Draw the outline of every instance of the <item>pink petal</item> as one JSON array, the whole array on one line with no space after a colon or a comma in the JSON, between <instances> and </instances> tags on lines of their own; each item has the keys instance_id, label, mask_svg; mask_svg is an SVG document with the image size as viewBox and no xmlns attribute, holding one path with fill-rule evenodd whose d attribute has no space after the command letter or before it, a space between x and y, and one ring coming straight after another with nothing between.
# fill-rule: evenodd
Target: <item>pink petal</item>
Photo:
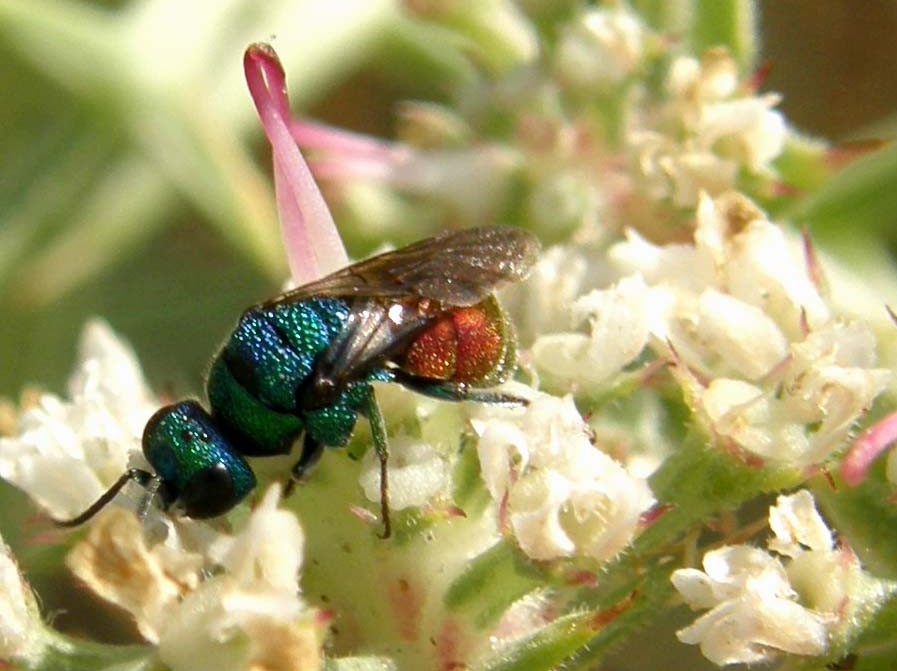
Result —
<instances>
[{"instance_id":1,"label":"pink petal","mask_svg":"<svg viewBox=\"0 0 897 671\"><path fill-rule=\"evenodd\" d=\"M404 153L401 146L363 134L340 129L321 123L300 119L292 118L289 123L289 127L294 140L300 145L307 148L322 149L333 151L345 156L353 156L377 158L383 160L389 160Z\"/></svg>"},{"instance_id":2,"label":"pink petal","mask_svg":"<svg viewBox=\"0 0 897 671\"><path fill-rule=\"evenodd\" d=\"M272 146L276 197L288 262L294 281L299 285L309 282L348 264L348 258L328 208L301 153L293 140L289 127L289 110L284 71L277 55L271 46L263 43L256 43L248 47L244 55L244 71L248 87L266 134Z\"/></svg>"},{"instance_id":3,"label":"pink petal","mask_svg":"<svg viewBox=\"0 0 897 671\"><path fill-rule=\"evenodd\" d=\"M865 478L872 463L877 456L897 440L897 412L889 415L866 430L851 446L841 463L841 474L846 484L853 486L860 484Z\"/></svg>"},{"instance_id":4,"label":"pink petal","mask_svg":"<svg viewBox=\"0 0 897 671\"><path fill-rule=\"evenodd\" d=\"M293 138L300 147L321 151L321 155L312 158L313 172L318 179L338 181L363 180L388 181L395 175L396 168L412 158L413 152L406 146L389 142L362 134L343 130L319 123L295 118L291 118L289 125Z\"/></svg>"}]
</instances>

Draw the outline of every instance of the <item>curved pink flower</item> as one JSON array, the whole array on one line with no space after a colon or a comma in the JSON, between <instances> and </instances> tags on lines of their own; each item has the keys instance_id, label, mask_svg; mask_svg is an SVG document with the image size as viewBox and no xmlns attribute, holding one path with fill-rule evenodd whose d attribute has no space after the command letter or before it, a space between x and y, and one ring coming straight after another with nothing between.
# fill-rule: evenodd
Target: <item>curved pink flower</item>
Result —
<instances>
[{"instance_id":1,"label":"curved pink flower","mask_svg":"<svg viewBox=\"0 0 897 671\"><path fill-rule=\"evenodd\" d=\"M304 284L348 264L348 257L328 208L290 131L290 118L284 71L278 56L271 46L263 43L249 45L244 55L244 71L248 87L258 112L264 131L272 146L276 197L285 247L292 276L296 284Z\"/></svg>"},{"instance_id":2,"label":"curved pink flower","mask_svg":"<svg viewBox=\"0 0 897 671\"><path fill-rule=\"evenodd\" d=\"M864 481L874 460L886 449L897 441L897 411L890 414L867 429L850 447L841 463L841 473L846 485L855 486Z\"/></svg>"}]
</instances>

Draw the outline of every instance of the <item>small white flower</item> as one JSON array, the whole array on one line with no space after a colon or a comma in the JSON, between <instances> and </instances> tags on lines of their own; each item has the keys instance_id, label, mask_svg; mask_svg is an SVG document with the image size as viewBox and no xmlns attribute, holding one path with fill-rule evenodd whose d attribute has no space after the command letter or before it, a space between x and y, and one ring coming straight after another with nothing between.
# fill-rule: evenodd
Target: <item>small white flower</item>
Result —
<instances>
[{"instance_id":1,"label":"small white flower","mask_svg":"<svg viewBox=\"0 0 897 671\"><path fill-rule=\"evenodd\" d=\"M14 558L9 549L0 537L0 659L6 660L27 658L38 655L41 647L40 639L43 632L38 606L33 593L21 574Z\"/></svg>"},{"instance_id":2,"label":"small white flower","mask_svg":"<svg viewBox=\"0 0 897 671\"><path fill-rule=\"evenodd\" d=\"M70 382L70 401L63 401L51 394L43 394L35 406L24 411L20 419L18 436L0 439L0 476L27 492L37 503L56 518L68 518L80 513L106 490L125 470L130 452L139 448L144 424L157 406L143 379L134 353L113 334L106 324L95 320L86 326L81 341L78 367Z\"/></svg>"},{"instance_id":3,"label":"small white flower","mask_svg":"<svg viewBox=\"0 0 897 671\"><path fill-rule=\"evenodd\" d=\"M611 558L626 546L635 532L640 516L654 501L645 480L634 477L622 466L591 444L586 426L569 396L563 399L539 394L523 409L502 411L481 409L472 423L479 436L478 449L483 477L490 493L496 501L506 501L510 525L523 551L534 559L546 560L578 555L604 560Z\"/></svg>"},{"instance_id":4,"label":"small white flower","mask_svg":"<svg viewBox=\"0 0 897 671\"><path fill-rule=\"evenodd\" d=\"M712 255L705 249L700 246L685 244L655 245L632 229L625 231L625 240L614 245L608 251L608 259L621 275L640 274L649 286L658 286L673 291L684 291L696 293L716 284L719 278L717 265Z\"/></svg>"},{"instance_id":5,"label":"small white flower","mask_svg":"<svg viewBox=\"0 0 897 671\"><path fill-rule=\"evenodd\" d=\"M429 443L409 436L400 434L389 438L389 450L388 475L390 487L389 507L396 511L411 507L421 507L439 494L447 492L450 488L450 473L449 464L445 457ZM359 482L368 501L379 502L381 497L380 482L380 464L374 449L370 449L365 456Z\"/></svg>"},{"instance_id":6,"label":"small white flower","mask_svg":"<svg viewBox=\"0 0 897 671\"><path fill-rule=\"evenodd\" d=\"M709 148L722 146L721 153L735 158L751 172L758 173L764 170L784 149L787 131L782 115L772 109L781 100L775 93L761 96L704 105L700 124L696 131L695 143L699 146Z\"/></svg>"},{"instance_id":7,"label":"small white flower","mask_svg":"<svg viewBox=\"0 0 897 671\"><path fill-rule=\"evenodd\" d=\"M738 75L736 63L726 50L719 48L707 50L700 60L690 56L680 56L674 59L669 69L666 84L668 92L677 99L698 104L709 101L715 101L727 98L735 92L738 82Z\"/></svg>"},{"instance_id":8,"label":"small white flower","mask_svg":"<svg viewBox=\"0 0 897 671\"><path fill-rule=\"evenodd\" d=\"M775 322L758 308L710 287L699 295L697 307L697 330L705 346L718 360L718 365L714 366L720 373L735 373L749 380L759 380L783 361L788 352L788 343Z\"/></svg>"},{"instance_id":9,"label":"small white flower","mask_svg":"<svg viewBox=\"0 0 897 671\"><path fill-rule=\"evenodd\" d=\"M821 462L840 446L847 436L853 424L886 387L891 377L890 370L873 368L875 360L875 340L864 324L853 322L848 324L835 324L810 334L803 341L792 345L791 361L783 376L783 402L787 404L791 417L808 424L816 424L806 453L798 463L802 465Z\"/></svg>"},{"instance_id":10,"label":"small white flower","mask_svg":"<svg viewBox=\"0 0 897 671\"><path fill-rule=\"evenodd\" d=\"M739 166L732 160L724 158L710 151L692 148L657 158L657 165L665 176L664 185L668 184L674 204L683 207L693 205L699 198L701 193L721 193L730 188L735 182ZM668 190L665 186L664 193Z\"/></svg>"},{"instance_id":11,"label":"small white flower","mask_svg":"<svg viewBox=\"0 0 897 671\"><path fill-rule=\"evenodd\" d=\"M291 593L296 591L301 569L304 549L304 535L295 514L287 510L279 509L280 495L279 485L273 485L266 492L262 500L254 509L244 529L236 536L219 536L209 549L208 556L226 569L237 582L244 585L263 585L267 588Z\"/></svg>"},{"instance_id":12,"label":"small white flower","mask_svg":"<svg viewBox=\"0 0 897 671\"><path fill-rule=\"evenodd\" d=\"M219 576L204 582L202 588L190 594L170 613L166 629L158 647L158 658L173 671L304 671L316 671L321 668L321 649L323 633L312 612L308 612L294 594L272 591L242 590L226 576Z\"/></svg>"},{"instance_id":13,"label":"small white flower","mask_svg":"<svg viewBox=\"0 0 897 671\"><path fill-rule=\"evenodd\" d=\"M300 671L320 669L324 621L300 599L298 582L305 537L294 514L278 508L280 497L280 485L272 485L253 512L245 528L233 538L221 538L209 549L209 556L225 569L226 573L207 580L193 590L170 612L161 626L158 647L159 658L175 671L238 671L245 669Z\"/></svg>"},{"instance_id":14,"label":"small white flower","mask_svg":"<svg viewBox=\"0 0 897 671\"><path fill-rule=\"evenodd\" d=\"M751 220L741 231L726 237L728 241L720 265L724 275L723 280L729 293L747 303L756 306L773 318L789 339L801 337L804 323L812 329L820 327L831 318L831 313L810 276L803 256L798 253L796 242L787 240L781 228L763 218ZM702 222L702 214L709 213L711 209L702 207L699 211L699 228ZM710 216L715 220L721 213L719 207L714 207ZM715 228L721 224L707 222ZM726 203L719 202L719 206L727 207Z\"/></svg>"},{"instance_id":15,"label":"small white flower","mask_svg":"<svg viewBox=\"0 0 897 671\"><path fill-rule=\"evenodd\" d=\"M676 588L691 607L711 609L693 624L677 632L678 639L691 644L699 644L704 655L716 664L752 663L772 660L782 652L803 655L820 655L824 653L833 630L840 620L840 611L858 568L855 563L841 561L833 547L830 532L816 511L810 493L803 491L791 496L780 496L776 505L770 509L770 525L775 535L769 547L791 558L787 566L779 559L757 548L746 546L726 546L707 553L703 561L704 570L680 569L673 573L672 580Z\"/></svg>"},{"instance_id":16,"label":"small white flower","mask_svg":"<svg viewBox=\"0 0 897 671\"><path fill-rule=\"evenodd\" d=\"M830 551L834 546L831 532L816 509L812 495L806 490L802 490L791 496L779 496L776 505L770 508L769 517L769 525L775 536L768 543L769 548L779 554L793 558L806 549Z\"/></svg>"},{"instance_id":17,"label":"small white flower","mask_svg":"<svg viewBox=\"0 0 897 671\"><path fill-rule=\"evenodd\" d=\"M841 445L853 424L891 379L887 370L875 368L875 340L861 323L835 323L795 241L791 240L750 201L735 193L712 199L704 194L698 206L694 245L655 245L633 233L609 250L610 260L624 273L640 272L648 284L645 305L652 346L659 355L676 361L687 396L713 433L760 457L801 467L823 462Z\"/></svg>"},{"instance_id":18,"label":"small white flower","mask_svg":"<svg viewBox=\"0 0 897 671\"><path fill-rule=\"evenodd\" d=\"M572 306L573 327L588 320L590 334L559 333L542 336L535 341L532 348L533 361L538 367L553 376L557 376L569 381L590 385L600 384L619 372L639 355L647 342L648 328L646 303L648 290L640 275L622 279L608 290L595 290L577 299Z\"/></svg>"},{"instance_id":19,"label":"small white flower","mask_svg":"<svg viewBox=\"0 0 897 671\"><path fill-rule=\"evenodd\" d=\"M578 86L604 88L618 83L637 69L643 57L645 28L638 17L621 8L609 9L595 9L585 12L563 34L557 49L556 66L562 79L569 81Z\"/></svg>"}]
</instances>

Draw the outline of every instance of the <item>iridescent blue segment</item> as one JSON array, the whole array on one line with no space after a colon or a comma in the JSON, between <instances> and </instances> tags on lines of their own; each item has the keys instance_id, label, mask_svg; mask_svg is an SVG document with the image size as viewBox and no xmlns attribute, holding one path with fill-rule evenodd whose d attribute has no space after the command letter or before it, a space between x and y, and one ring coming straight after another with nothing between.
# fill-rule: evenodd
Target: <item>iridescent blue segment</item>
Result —
<instances>
[{"instance_id":1,"label":"iridescent blue segment","mask_svg":"<svg viewBox=\"0 0 897 671\"><path fill-rule=\"evenodd\" d=\"M331 299L312 299L302 302L269 308L254 308L246 312L220 354L235 379L264 405L277 412L291 412L297 409L296 389L311 373L316 356L326 349L347 318L349 310L344 302Z\"/></svg>"},{"instance_id":2,"label":"iridescent blue segment","mask_svg":"<svg viewBox=\"0 0 897 671\"><path fill-rule=\"evenodd\" d=\"M188 516L196 518L213 517L229 510L247 495L255 486L256 480L248 464L219 431L206 411L195 401L185 401L161 409L147 422L143 437L144 454L162 481L161 495L166 504L177 502Z\"/></svg>"},{"instance_id":3,"label":"iridescent blue segment","mask_svg":"<svg viewBox=\"0 0 897 671\"><path fill-rule=\"evenodd\" d=\"M378 369L353 382L335 399L324 407L308 410L300 395L312 378L316 362L341 332L349 316L349 306L342 300L313 298L304 301L254 308L246 313L212 365L207 384L207 391L214 419L242 453L251 456L262 456L288 453L293 443L304 429L319 444L334 447L345 445L356 423L358 414L366 405L371 381L390 378L386 371Z\"/></svg>"}]
</instances>

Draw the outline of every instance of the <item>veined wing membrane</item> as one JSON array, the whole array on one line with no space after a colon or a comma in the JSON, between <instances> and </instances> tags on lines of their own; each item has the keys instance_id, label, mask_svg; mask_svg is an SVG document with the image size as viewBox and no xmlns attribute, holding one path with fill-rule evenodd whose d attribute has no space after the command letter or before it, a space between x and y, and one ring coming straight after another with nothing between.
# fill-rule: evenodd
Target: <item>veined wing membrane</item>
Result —
<instances>
[{"instance_id":1,"label":"veined wing membrane","mask_svg":"<svg viewBox=\"0 0 897 671\"><path fill-rule=\"evenodd\" d=\"M505 284L523 279L537 258L539 244L536 238L526 231L508 226L492 226L449 232L356 263L263 303L267 307L318 297L367 297L398 298L417 297L431 299L453 306L467 306L475 304Z\"/></svg>"}]
</instances>

